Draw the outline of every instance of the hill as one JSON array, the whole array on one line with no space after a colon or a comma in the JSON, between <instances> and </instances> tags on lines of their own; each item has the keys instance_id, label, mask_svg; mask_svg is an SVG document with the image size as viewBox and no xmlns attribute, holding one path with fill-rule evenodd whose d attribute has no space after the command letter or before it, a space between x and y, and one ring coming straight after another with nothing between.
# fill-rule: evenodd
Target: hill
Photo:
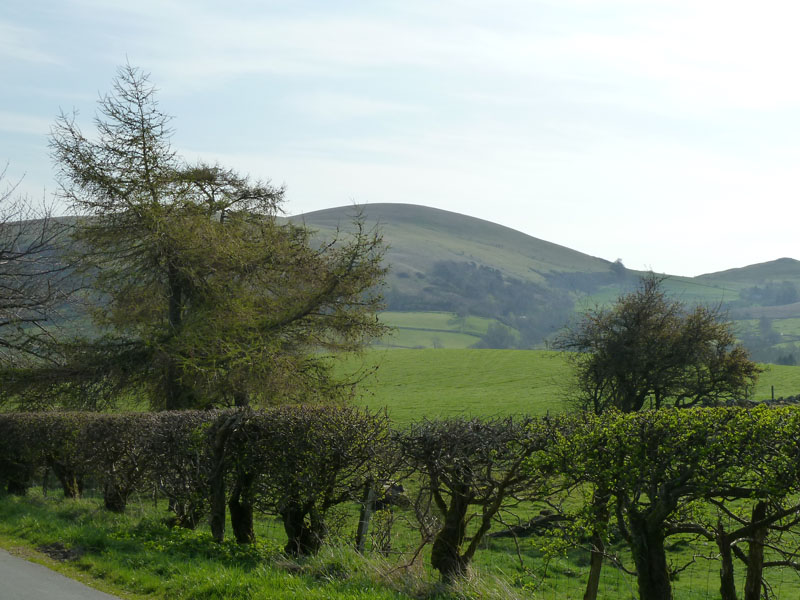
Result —
<instances>
[{"instance_id":1,"label":"hill","mask_svg":"<svg viewBox=\"0 0 800 600\"><path fill-rule=\"evenodd\" d=\"M772 281L791 281L800 282L800 261L786 257L767 262L755 264L744 267L731 269L719 272L706 274L694 278L699 281L708 283L723 282L730 285L740 284L745 286Z\"/></svg>"},{"instance_id":2,"label":"hill","mask_svg":"<svg viewBox=\"0 0 800 600\"><path fill-rule=\"evenodd\" d=\"M388 310L421 312L436 311L481 317L496 321L477 343L486 347L534 347L562 326L573 312L575 291L594 291L598 286L618 281L620 265L533 237L507 227L452 212L422 206L399 204L371 204L359 208L366 223L379 225L389 247L385 258L390 267L385 294ZM325 238L349 226L356 211L352 206L314 212L292 218L304 223Z\"/></svg>"},{"instance_id":3,"label":"hill","mask_svg":"<svg viewBox=\"0 0 800 600\"><path fill-rule=\"evenodd\" d=\"M635 285L640 273L626 269L624 265L578 252L491 222L443 210L410 204L371 204L366 206L333 208L294 217L326 237L347 229L358 209L368 224L380 225L389 248L385 259L390 266L385 294L391 319L402 321L397 346L455 347L538 347L583 307L610 302ZM800 261L789 258L693 277L670 276L664 285L668 292L689 304L701 303L723 306L737 323L739 335L760 361L797 363L800 356ZM455 325L431 327L426 312L446 313L445 322L473 316L489 320L483 333L458 331ZM406 319L395 316L401 312L408 313Z\"/></svg>"},{"instance_id":4,"label":"hill","mask_svg":"<svg viewBox=\"0 0 800 600\"><path fill-rule=\"evenodd\" d=\"M378 223L390 245L387 258L392 267L392 278L402 278L402 274L412 275L429 272L435 263L443 261L471 261L496 268L506 276L540 283L545 282L548 274L556 272L608 272L611 262L536 238L507 227L457 213L418 205L388 203L359 206L367 223ZM354 207L340 207L313 212L291 218L303 221L309 226L322 232L333 232L337 227L346 228L355 214Z\"/></svg>"}]
</instances>

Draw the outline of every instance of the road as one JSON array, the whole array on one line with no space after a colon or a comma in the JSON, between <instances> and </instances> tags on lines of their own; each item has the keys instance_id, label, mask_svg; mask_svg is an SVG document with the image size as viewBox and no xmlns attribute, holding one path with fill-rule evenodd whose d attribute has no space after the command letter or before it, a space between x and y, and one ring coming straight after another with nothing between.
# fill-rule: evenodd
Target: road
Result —
<instances>
[{"instance_id":1,"label":"road","mask_svg":"<svg viewBox=\"0 0 800 600\"><path fill-rule=\"evenodd\" d=\"M39 564L30 562L16 556L9 554L6 550L0 549L0 600L120 600L116 597L98 591L78 582L68 578Z\"/></svg>"}]
</instances>

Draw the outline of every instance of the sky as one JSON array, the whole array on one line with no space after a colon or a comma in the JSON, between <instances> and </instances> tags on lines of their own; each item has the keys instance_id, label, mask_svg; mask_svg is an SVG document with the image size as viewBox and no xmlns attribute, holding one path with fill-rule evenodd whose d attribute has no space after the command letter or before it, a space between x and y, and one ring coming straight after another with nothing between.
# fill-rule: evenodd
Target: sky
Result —
<instances>
[{"instance_id":1,"label":"sky","mask_svg":"<svg viewBox=\"0 0 800 600\"><path fill-rule=\"evenodd\" d=\"M448 0L348 1L64 0L3 1L0 13L0 166L7 164L4 183L18 183L17 193L44 202L58 189L47 139L58 112L77 110L85 133L90 134L98 98L110 90L118 66L128 63L149 72L163 110L173 116L173 146L190 162L203 159L286 187L285 213L294 215L342 205L397 202L427 205L484 219L608 260L621 259L628 268L691 276L787 257L800 258L800 34L800 4L794 0Z\"/></svg>"}]
</instances>

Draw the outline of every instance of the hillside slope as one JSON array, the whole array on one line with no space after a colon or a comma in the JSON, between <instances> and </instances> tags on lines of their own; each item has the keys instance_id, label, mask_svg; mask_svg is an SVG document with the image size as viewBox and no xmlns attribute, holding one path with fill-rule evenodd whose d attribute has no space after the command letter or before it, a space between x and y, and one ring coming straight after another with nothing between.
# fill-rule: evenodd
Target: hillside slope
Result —
<instances>
[{"instance_id":1,"label":"hillside slope","mask_svg":"<svg viewBox=\"0 0 800 600\"><path fill-rule=\"evenodd\" d=\"M505 275L529 281L544 282L546 274L554 272L606 272L611 262L527 235L516 230L466 215L418 205L385 203L364 205L359 208L368 224L379 224L390 247L387 257L395 276L399 273L428 273L435 262L446 261L471 261L497 268ZM355 207L339 207L292 217L323 233L332 231L339 227L346 230L356 211Z\"/></svg>"}]
</instances>

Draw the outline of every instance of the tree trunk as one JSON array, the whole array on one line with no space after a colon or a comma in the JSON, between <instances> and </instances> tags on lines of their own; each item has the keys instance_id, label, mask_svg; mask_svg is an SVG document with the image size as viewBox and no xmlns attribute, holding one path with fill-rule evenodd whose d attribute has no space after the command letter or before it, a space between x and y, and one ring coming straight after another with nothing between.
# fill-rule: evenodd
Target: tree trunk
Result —
<instances>
[{"instance_id":1,"label":"tree trunk","mask_svg":"<svg viewBox=\"0 0 800 600\"><path fill-rule=\"evenodd\" d=\"M165 383L165 410L183 410L195 408L195 399L191 390L180 381L181 372L172 357L164 357L166 364Z\"/></svg>"},{"instance_id":2,"label":"tree trunk","mask_svg":"<svg viewBox=\"0 0 800 600\"><path fill-rule=\"evenodd\" d=\"M128 492L113 484L106 484L103 491L104 505L107 510L117 513L123 513L126 507L127 501L129 495Z\"/></svg>"},{"instance_id":3,"label":"tree trunk","mask_svg":"<svg viewBox=\"0 0 800 600\"><path fill-rule=\"evenodd\" d=\"M237 408L241 408L249 406L249 397L247 393L243 391L239 390L233 393L234 404Z\"/></svg>"},{"instance_id":4,"label":"tree trunk","mask_svg":"<svg viewBox=\"0 0 800 600\"><path fill-rule=\"evenodd\" d=\"M210 516L209 520L213 541L220 543L224 540L226 515L224 465L224 456L218 456L216 447L214 450L214 467L209 479L210 495Z\"/></svg>"},{"instance_id":5,"label":"tree trunk","mask_svg":"<svg viewBox=\"0 0 800 600\"><path fill-rule=\"evenodd\" d=\"M720 588L721 600L737 600L734 573L734 567L730 537L723 531L721 523L719 522L716 540L720 554L722 564L720 570Z\"/></svg>"},{"instance_id":6,"label":"tree trunk","mask_svg":"<svg viewBox=\"0 0 800 600\"><path fill-rule=\"evenodd\" d=\"M759 600L761 595L762 581L762 575L764 559L764 543L767 533L767 527L760 527L754 531L749 544L747 571L744 593L744 600ZM763 501L759 501L753 509L751 521L753 523L763 520L766 515L767 503Z\"/></svg>"},{"instance_id":7,"label":"tree trunk","mask_svg":"<svg viewBox=\"0 0 800 600\"><path fill-rule=\"evenodd\" d=\"M633 558L637 571L637 580L640 598L644 600L673 600L664 543L665 538L661 523L653 524L649 523L647 519L639 515L630 515L630 528Z\"/></svg>"},{"instance_id":8,"label":"tree trunk","mask_svg":"<svg viewBox=\"0 0 800 600\"><path fill-rule=\"evenodd\" d=\"M604 543L602 537L593 532L591 539L592 547L590 561L590 568L583 600L596 600L599 587L600 578L604 557Z\"/></svg>"},{"instance_id":9,"label":"tree trunk","mask_svg":"<svg viewBox=\"0 0 800 600\"><path fill-rule=\"evenodd\" d=\"M291 505L281 512L285 530L288 540L284 550L287 555L298 557L315 555L319 550L325 533L322 518L315 509L308 510L308 520L306 510L298 505Z\"/></svg>"},{"instance_id":10,"label":"tree trunk","mask_svg":"<svg viewBox=\"0 0 800 600\"><path fill-rule=\"evenodd\" d=\"M469 505L469 497L455 489L451 497L451 502L446 514L443 526L436 536L431 551L431 565L438 570L445 582L451 582L466 573L468 562L460 552L465 536L466 524L465 520Z\"/></svg>"},{"instance_id":11,"label":"tree trunk","mask_svg":"<svg viewBox=\"0 0 800 600\"><path fill-rule=\"evenodd\" d=\"M209 477L210 499L210 525L212 537L216 542L220 543L224 540L226 509L225 473L226 469L226 450L227 440L241 419L241 415L236 414L226 417L217 429L212 447L212 465Z\"/></svg>"},{"instance_id":12,"label":"tree trunk","mask_svg":"<svg viewBox=\"0 0 800 600\"><path fill-rule=\"evenodd\" d=\"M355 543L356 549L361 555L365 552L366 544L366 540L369 528L370 519L374 508L376 495L375 493L373 481L369 480L365 485L364 491L361 504Z\"/></svg>"},{"instance_id":13,"label":"tree trunk","mask_svg":"<svg viewBox=\"0 0 800 600\"><path fill-rule=\"evenodd\" d=\"M255 542L255 536L253 524L253 512L252 499L250 496L250 490L253 480L253 476L249 474L244 474L239 477L236 482L229 501L228 506L230 513L232 527L236 541L240 544L251 544Z\"/></svg>"},{"instance_id":14,"label":"tree trunk","mask_svg":"<svg viewBox=\"0 0 800 600\"><path fill-rule=\"evenodd\" d=\"M81 497L83 488L82 477L72 469L64 466L56 461L51 461L50 466L61 484L65 498L71 498L73 499Z\"/></svg>"},{"instance_id":15,"label":"tree trunk","mask_svg":"<svg viewBox=\"0 0 800 600\"><path fill-rule=\"evenodd\" d=\"M9 494L17 496L25 496L30 486L33 470L30 466L24 463L9 460L2 465L7 483L6 489Z\"/></svg>"},{"instance_id":16,"label":"tree trunk","mask_svg":"<svg viewBox=\"0 0 800 600\"><path fill-rule=\"evenodd\" d=\"M178 410L193 408L194 404L191 391L181 382L181 370L171 356L166 356L165 391L166 395L165 410ZM168 286L169 290L168 303L168 321L173 335L177 335L182 327L183 300L184 294L180 279L180 273L171 257L168 261Z\"/></svg>"},{"instance_id":17,"label":"tree trunk","mask_svg":"<svg viewBox=\"0 0 800 600\"><path fill-rule=\"evenodd\" d=\"M583 600L596 600L599 589L600 577L604 559L604 553L605 549L603 537L600 533L601 527L607 524L609 516L608 503L608 496L603 490L596 490L592 501L593 529L590 541L591 547L590 568Z\"/></svg>"}]
</instances>

